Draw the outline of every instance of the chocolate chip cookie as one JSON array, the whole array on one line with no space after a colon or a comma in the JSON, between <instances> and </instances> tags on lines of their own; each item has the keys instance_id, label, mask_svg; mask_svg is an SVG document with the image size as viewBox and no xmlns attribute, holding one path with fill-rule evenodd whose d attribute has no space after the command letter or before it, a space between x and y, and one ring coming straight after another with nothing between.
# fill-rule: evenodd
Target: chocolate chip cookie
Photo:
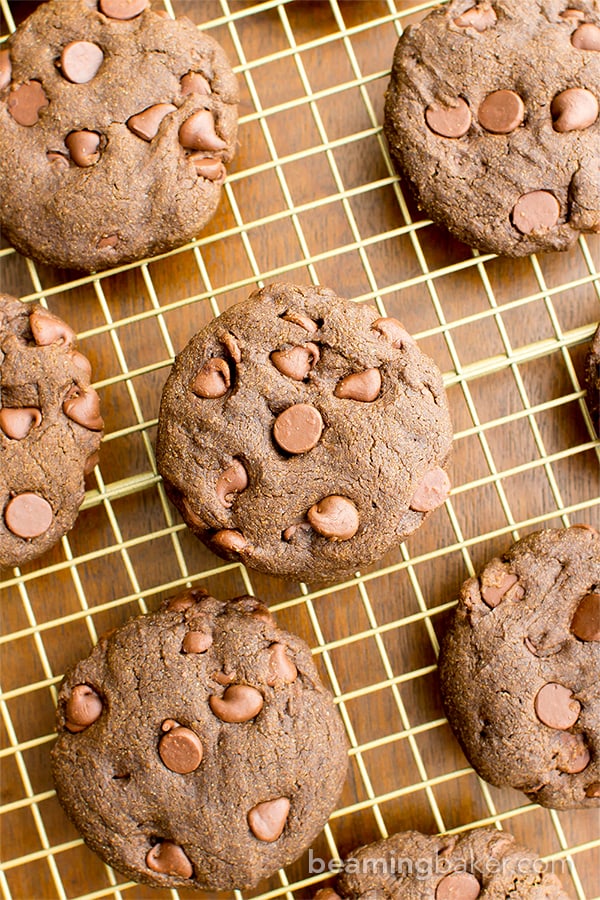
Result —
<instances>
[{"instance_id":1,"label":"chocolate chip cookie","mask_svg":"<svg viewBox=\"0 0 600 900\"><path fill-rule=\"evenodd\" d=\"M347 747L342 723L330 696L320 682L307 644L279 628L265 606L250 596L220 603L202 590L190 590L166 602L158 612L134 618L99 641L89 657L68 672L60 689L58 705L58 739L52 753L53 772L59 799L88 844L108 863L136 881L167 888L186 887L216 890L250 887L300 856L322 828L342 788L347 766Z\"/></svg>"},{"instance_id":2,"label":"chocolate chip cookie","mask_svg":"<svg viewBox=\"0 0 600 900\"><path fill-rule=\"evenodd\" d=\"M531 534L514 544L503 557L491 560L478 577L469 579L463 584L455 617L443 643L440 659L441 689L448 719L471 764L484 779L498 786L509 786L524 791L530 799L550 808L600 807L600 534L593 528L578 525L567 529L547 530Z\"/></svg>"},{"instance_id":3,"label":"chocolate chip cookie","mask_svg":"<svg viewBox=\"0 0 600 900\"><path fill-rule=\"evenodd\" d=\"M379 316L372 307L340 299L328 288L273 284L226 311L195 336L177 358L161 398L156 460L167 490L189 527L216 553L267 573L300 580L332 580L373 562L415 530L448 496L449 481L445 471L453 436L440 372L396 319Z\"/></svg>"},{"instance_id":4,"label":"chocolate chip cookie","mask_svg":"<svg viewBox=\"0 0 600 900\"><path fill-rule=\"evenodd\" d=\"M594 335L592 342L586 361L587 403L591 413L597 433L600 434L600 329L600 325Z\"/></svg>"},{"instance_id":5,"label":"chocolate chip cookie","mask_svg":"<svg viewBox=\"0 0 600 900\"><path fill-rule=\"evenodd\" d=\"M600 232L600 9L593 0L454 0L405 32L397 45L385 107L385 131L394 161L413 184L419 204L430 217L468 244L481 250L517 257L538 251L568 249L583 232Z\"/></svg>"},{"instance_id":6,"label":"chocolate chip cookie","mask_svg":"<svg viewBox=\"0 0 600 900\"><path fill-rule=\"evenodd\" d=\"M516 897L520 900L567 900L568 896L556 875L545 871L543 864L532 851L518 844L510 833L489 826L461 834L429 836L413 831L396 834L388 839L362 847L346 859L335 889L325 888L317 893L315 900L341 900L345 898L375 900L468 900Z\"/></svg>"},{"instance_id":7,"label":"chocolate chip cookie","mask_svg":"<svg viewBox=\"0 0 600 900\"><path fill-rule=\"evenodd\" d=\"M11 37L0 54L0 193L3 197L1 223L4 234L20 252L51 265L95 271L171 249L195 238L217 207L227 164L234 154L237 126L237 85L222 48L186 18L174 20L150 8L148 0L53 0L40 6Z\"/></svg>"},{"instance_id":8,"label":"chocolate chip cookie","mask_svg":"<svg viewBox=\"0 0 600 900\"><path fill-rule=\"evenodd\" d=\"M40 306L29 306L0 293L0 566L17 566L36 558L56 543L73 525L84 497L84 475L96 464L103 426L97 393L90 387L91 367L87 358L76 349L75 333L66 323Z\"/></svg>"}]
</instances>

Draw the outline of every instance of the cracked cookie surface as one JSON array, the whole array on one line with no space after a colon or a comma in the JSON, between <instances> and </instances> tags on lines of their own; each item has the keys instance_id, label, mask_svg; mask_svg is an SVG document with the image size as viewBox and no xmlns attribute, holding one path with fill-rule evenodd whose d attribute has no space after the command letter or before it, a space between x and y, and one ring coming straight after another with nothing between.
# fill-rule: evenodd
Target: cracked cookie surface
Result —
<instances>
[{"instance_id":1,"label":"cracked cookie surface","mask_svg":"<svg viewBox=\"0 0 600 900\"><path fill-rule=\"evenodd\" d=\"M135 618L100 640L88 658L80 662L65 677L58 699L58 739L52 753L53 772L60 801L88 844L108 863L135 880L161 887L185 887L217 890L250 887L300 856L325 824L341 790L347 768L347 745L341 720L317 673L308 646L299 638L279 628L264 604L248 596L221 603L197 588L169 599L158 612Z\"/></svg>"},{"instance_id":2,"label":"cracked cookie surface","mask_svg":"<svg viewBox=\"0 0 600 900\"><path fill-rule=\"evenodd\" d=\"M56 0L41 5L9 39L0 59L0 186L3 232L19 251L51 265L94 271L169 250L196 237L217 208L226 167L234 155L237 129L237 83L222 48L186 18L175 20L152 10L146 0L125 3L112 0Z\"/></svg>"},{"instance_id":3,"label":"cracked cookie surface","mask_svg":"<svg viewBox=\"0 0 600 900\"><path fill-rule=\"evenodd\" d=\"M67 324L40 306L29 306L0 293L0 566L18 566L37 558L57 542L73 526L84 496L84 474L96 464L103 426L97 393L90 387L91 369L88 359L76 349L76 334Z\"/></svg>"},{"instance_id":4,"label":"cracked cookie surface","mask_svg":"<svg viewBox=\"0 0 600 900\"><path fill-rule=\"evenodd\" d=\"M385 132L394 160L414 186L419 204L434 221L444 225L465 243L484 251L519 257L536 251L568 249L583 232L600 232L600 9L590 0L490 0L455 0L406 30L397 45L385 106Z\"/></svg>"},{"instance_id":5,"label":"cracked cookie surface","mask_svg":"<svg viewBox=\"0 0 600 900\"><path fill-rule=\"evenodd\" d=\"M440 675L443 700L450 725L476 771L492 784L520 789L538 804L553 808L600 807L600 534L586 525L536 532L515 543L502 558L493 559L478 577L467 580L461 590L457 611L443 642L440 658Z\"/></svg>"},{"instance_id":6,"label":"cracked cookie surface","mask_svg":"<svg viewBox=\"0 0 600 900\"><path fill-rule=\"evenodd\" d=\"M189 526L214 552L259 570L298 580L334 579L372 563L414 531L448 496L449 481L445 471L453 436L440 372L396 319L381 317L373 308L343 300L326 288L273 284L226 311L195 336L178 356L162 395L157 443L157 463L168 493Z\"/></svg>"}]
</instances>

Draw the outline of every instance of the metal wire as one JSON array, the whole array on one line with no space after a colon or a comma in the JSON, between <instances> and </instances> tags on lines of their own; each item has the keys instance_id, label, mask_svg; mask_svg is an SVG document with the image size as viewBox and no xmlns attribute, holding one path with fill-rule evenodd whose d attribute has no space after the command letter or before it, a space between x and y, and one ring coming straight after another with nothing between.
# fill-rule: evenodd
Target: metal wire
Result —
<instances>
[{"instance_id":1,"label":"metal wire","mask_svg":"<svg viewBox=\"0 0 600 900\"><path fill-rule=\"evenodd\" d=\"M599 496L565 497L560 474L563 463L600 459L600 450L571 354L594 334L594 320L564 330L556 303L594 291L600 309L599 240L580 238L578 250L583 273L549 285L539 260L531 257L527 294L499 292L489 274L493 256L476 254L432 268L421 238L430 224L426 219L413 220L387 152L370 87L386 82L390 68L362 72L357 44L362 35L392 28L398 37L406 20L436 4L385 0L363 22L346 26L343 4L335 0L325 3L334 26L318 37L299 44L290 15L290 0L272 0L255 4L220 0L220 10L201 27L219 38L227 36L250 102L240 119L240 132L258 126L269 158L231 174L224 187L232 224L161 257L44 287L35 263L26 261L31 290L22 298L47 304L78 292L95 305L94 324L79 334L82 345L109 341L115 366L94 385L106 397L115 396L127 411L124 424L105 435L104 444L126 449L134 440L143 460L132 474L105 482L102 463L95 470L97 487L87 492L82 510L102 514L112 540L89 552L77 552L76 532L62 539L62 558L24 573L16 569L0 586L19 598L20 613L0 637L0 646L27 640L35 657L34 676L0 694L0 713L6 737L0 760L14 763L20 796L0 808L5 829L17 829L27 813L38 843L1 863L0 882L3 898L28 898L25 874L32 865L46 866L47 885L31 900L74 897L62 861L82 848L81 839L62 840L53 815L46 813L55 796L52 789L39 790L30 760L48 751L54 735L47 729L23 738L17 710L45 692L55 701L61 673L53 669L47 643L58 633L68 637L83 626L92 644L105 614L144 612L152 601L190 583L206 583L215 578L236 578L241 589L253 594L256 578L241 566L217 562L192 569L184 545L186 530L168 504L156 467L152 443L156 409L149 411L143 393L144 379L168 372L177 348L169 325L181 310L207 308L216 316L226 298L278 278L319 281L321 266L358 259L366 288L351 299L372 302L385 316L388 303L419 290L431 323L414 335L445 349L445 387L455 391L470 423L455 433L456 451L476 445L485 465L483 473L456 485L446 507L448 538L443 545L411 553L404 544L396 561L329 588L310 589L303 584L271 608L277 613L302 611L313 634L314 653L325 668L350 741L358 798L335 811L324 834L328 854L338 858L335 823L367 810L372 812L379 836L388 836L385 805L422 794L436 829L457 832L478 825L511 823L529 817L548 817L555 835L555 849L544 856L549 861L566 861L563 878L573 898L593 900L578 871L578 858L600 851L599 830L587 840L569 840L568 814L541 810L533 804L498 806L499 792L492 790L465 766L434 774L418 739L446 728L444 717L415 722L402 690L433 675L438 645L433 619L451 610L452 601L432 605L421 579L427 565L459 559L463 577L477 571L471 552L498 538L514 539L533 526L571 523L574 517L599 517ZM198 291L164 303L153 273L155 264L167 256L193 262ZM377 790L373 760L378 749L407 747L416 778L391 790ZM431 662L399 673L386 639L418 625L426 630ZM466 784L481 797L483 812L468 822L450 827L438 800L437 787ZM381 677L344 690L335 659L355 646L375 648ZM336 152L351 147L356 154L370 141L376 141L385 175L349 187ZM308 113L316 137L310 147L280 155L273 129L280 113ZM332 186L324 195L296 204L289 174L295 164L324 159ZM204 256L221 241L239 241L246 261L246 275L214 285ZM364 626L349 634L331 636L324 622L322 600L353 592ZM381 699L389 694L394 714L388 733L366 737L358 734L352 705L365 698ZM526 368L543 356L560 360L568 382L558 397L533 398ZM479 399L480 382L506 373L512 377L518 401L513 411L487 419ZM483 533L466 534L457 503L491 489L502 513ZM588 435L573 446L549 447L541 422L546 414L560 415L575 408L583 419ZM260 78L270 65L292 62L301 92L270 106L261 101ZM361 200L383 191L392 192L397 211L394 225L364 235L357 210ZM341 208L347 238L326 249L314 249L306 233L305 214L318 212L325 216ZM329 134L321 103L331 99L360 103L368 125L343 136ZM417 269L409 276L383 283L373 260L379 249L408 241ZM278 208L257 217L247 216L240 194L246 182L261 175L276 179ZM67 611L51 619L40 619L31 593L48 588L59 574L68 576L74 600ZM373 592L384 579L400 580L412 593L411 613L382 621ZM457 316L448 310L446 285L458 274L477 277L484 303ZM273 53L248 58L243 29L250 18L271 27L276 14L282 45ZM545 503L526 516L513 513L511 479L526 476L545 479ZM291 229L289 262L264 264L255 250L261 229L279 226ZM310 53L335 48L343 56L345 77L316 90L311 82ZM497 458L494 436L504 427L526 426L532 449L507 465ZM544 310L550 333L515 346L511 316L537 305ZM128 328L153 322L163 344L159 357L140 363L132 356ZM137 312L127 315L110 301L110 279L128 272L145 294ZM77 899L126 898L134 886L106 867ZM490 358L465 357L464 329L490 326L496 327L500 351ZM257 896L257 900L312 897L323 877L315 874L292 882L282 870L279 886ZM141 497L154 508L154 529L135 535L123 520L123 502ZM121 572L115 595L102 604L90 599L89 587L96 565ZM146 577L138 561L146 554L168 546L174 564L166 578ZM0 1L10 31L15 28L7 0ZM170 16L179 12L178 0L163 0ZM0 251L1 262L15 253L8 247Z\"/></svg>"}]
</instances>

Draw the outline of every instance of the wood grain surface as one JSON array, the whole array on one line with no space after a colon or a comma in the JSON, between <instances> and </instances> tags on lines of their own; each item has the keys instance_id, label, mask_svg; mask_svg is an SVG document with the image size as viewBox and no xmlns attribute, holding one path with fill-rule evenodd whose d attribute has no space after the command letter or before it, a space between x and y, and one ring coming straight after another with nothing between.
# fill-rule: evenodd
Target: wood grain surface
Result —
<instances>
[{"instance_id":1,"label":"wood grain surface","mask_svg":"<svg viewBox=\"0 0 600 900\"><path fill-rule=\"evenodd\" d=\"M532 805L518 792L483 785L469 767L443 718L435 670L436 650L461 582L518 536L539 528L586 522L600 527L598 446L583 398L584 357L600 311L600 237L589 237L567 253L520 260L475 257L473 252L422 218L405 184L393 177L381 133L383 98L399 27L422 17L424 4L404 2L292 2L288 4L173 0L173 10L211 28L239 73L241 95L239 149L220 208L196 247L96 278L31 264L14 252L0 256L1 291L32 300L44 296L48 306L78 330L81 350L91 358L107 424L99 470L89 477L85 507L67 540L21 573L2 572L2 847L4 896L16 900L92 897L167 898L172 893L138 886L113 888L124 881L83 845L54 797L49 765L56 685L65 669L89 651L97 636L165 598L188 580L224 598L252 590L275 610L280 623L308 640L323 676L338 697L352 744L348 779L328 834L318 837L312 852L327 859L401 829L459 829L473 823L498 822L556 865L570 897L589 900L600 895L600 821L596 811L548 812ZM401 319L445 373L456 438L451 470L454 494L420 531L361 576L335 586L290 584L224 564L192 537L166 500L154 467L153 446L160 393L175 354L211 316L247 296L258 284L281 280L305 284L315 279L344 296L371 303ZM290 898L311 898L323 881L293 886L309 877L307 854L286 870ZM285 883L277 876L243 896L286 896ZM17 23L38 3L10 2ZM572 873L564 859L572 847ZM180 897L212 896L180 891Z\"/></svg>"}]
</instances>

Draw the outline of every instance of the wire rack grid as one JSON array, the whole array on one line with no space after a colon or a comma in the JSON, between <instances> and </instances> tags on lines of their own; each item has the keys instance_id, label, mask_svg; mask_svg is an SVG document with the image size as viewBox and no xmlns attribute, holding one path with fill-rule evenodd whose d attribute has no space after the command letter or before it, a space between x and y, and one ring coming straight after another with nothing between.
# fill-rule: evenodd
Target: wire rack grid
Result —
<instances>
[{"instance_id":1,"label":"wire rack grid","mask_svg":"<svg viewBox=\"0 0 600 900\"><path fill-rule=\"evenodd\" d=\"M516 792L496 789L477 778L456 745L443 716L435 680L438 643L462 580L520 536L534 529L586 522L600 527L599 445L580 384L584 357L600 309L600 237L586 237L571 252L511 261L469 251L422 217L392 167L382 133L383 96L395 43L403 29L435 5L394 0L237 3L229 0L153 0L171 15L186 15L224 45L240 78L240 151L225 185L221 209L198 240L170 254L84 278L37 265L2 245L3 290L47 306L77 327L81 349L91 357L107 425L101 460L90 480L79 521L61 545L34 564L8 573L0 586L3 598L1 725L3 786L1 890L5 900L191 897L195 892L150 890L124 881L85 847L57 804L48 766L57 686L66 667L87 653L100 634L186 585L203 585L221 598L247 592L265 598L283 625L310 642L318 667L334 694L350 743L350 774L338 807L312 850L314 857L335 861L355 847L405 828L458 832L483 823L508 828L560 872L570 898L599 898L600 827L593 811L544 811ZM422 530L373 568L334 586L287 584L218 560L191 537L165 497L153 455L158 398L174 356L201 325L256 287L274 280L321 283L402 320L443 370L455 427L452 496ZM254 891L233 896L310 898L328 877L305 856ZM8 31L35 5L0 0Z\"/></svg>"}]
</instances>

